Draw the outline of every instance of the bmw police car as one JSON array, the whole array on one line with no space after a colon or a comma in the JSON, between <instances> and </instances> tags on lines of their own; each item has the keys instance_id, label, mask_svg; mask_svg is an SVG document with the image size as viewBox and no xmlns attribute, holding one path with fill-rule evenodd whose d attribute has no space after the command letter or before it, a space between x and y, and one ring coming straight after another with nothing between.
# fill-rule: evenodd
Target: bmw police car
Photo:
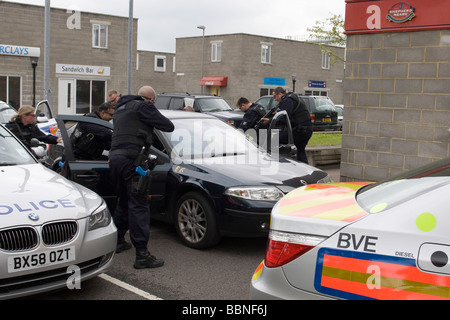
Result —
<instances>
[{"instance_id":1,"label":"bmw police car","mask_svg":"<svg viewBox=\"0 0 450 320\"><path fill-rule=\"evenodd\" d=\"M450 192L450 159L445 159L388 180L373 184L353 182L309 185L292 191L276 204L273 210L268 245L265 259L256 270L252 279L251 296L255 299L450 299L450 244L448 207L446 200Z\"/></svg>"},{"instance_id":2,"label":"bmw police car","mask_svg":"<svg viewBox=\"0 0 450 320\"><path fill-rule=\"evenodd\" d=\"M26 149L4 126L0 124L0 287L0 298L14 298L59 288L74 287L81 281L102 273L112 266L117 236L109 211L103 199L88 189L66 179L38 163Z\"/></svg>"}]
</instances>

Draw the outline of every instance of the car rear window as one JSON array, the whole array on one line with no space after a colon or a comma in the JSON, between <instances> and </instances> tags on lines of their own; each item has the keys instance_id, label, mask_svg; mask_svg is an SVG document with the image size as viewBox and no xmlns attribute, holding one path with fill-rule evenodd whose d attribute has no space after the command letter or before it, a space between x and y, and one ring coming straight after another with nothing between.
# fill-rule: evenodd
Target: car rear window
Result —
<instances>
[{"instance_id":1,"label":"car rear window","mask_svg":"<svg viewBox=\"0 0 450 320\"><path fill-rule=\"evenodd\" d=\"M333 112L337 112L335 107L333 103L332 103L327 99L320 99L315 98L317 99L313 99L315 103L314 102L314 107L312 111L313 112L328 112L326 113Z\"/></svg>"},{"instance_id":2,"label":"car rear window","mask_svg":"<svg viewBox=\"0 0 450 320\"><path fill-rule=\"evenodd\" d=\"M450 184L450 159L447 158L407 172L390 179L366 186L360 189L357 194L356 199L359 205L368 212L375 213L386 210L404 202L426 193L431 192L445 185Z\"/></svg>"}]
</instances>

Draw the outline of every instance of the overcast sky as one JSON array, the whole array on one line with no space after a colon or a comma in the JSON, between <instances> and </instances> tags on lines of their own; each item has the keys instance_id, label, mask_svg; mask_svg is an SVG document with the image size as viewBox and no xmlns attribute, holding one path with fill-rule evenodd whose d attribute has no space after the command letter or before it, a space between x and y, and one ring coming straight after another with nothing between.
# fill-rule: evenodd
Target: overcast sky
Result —
<instances>
[{"instance_id":1,"label":"overcast sky","mask_svg":"<svg viewBox=\"0 0 450 320\"><path fill-rule=\"evenodd\" d=\"M167 0L163 1L133 0L134 17L139 19L138 26L138 49L143 50L167 52L175 53L176 38L198 36L202 35L202 31L196 27L202 25L206 27L205 35L214 35L236 33L244 33L281 38L288 36L297 37L307 35L307 28L314 26L317 20L323 21L335 14L345 15L345 0L225 0L221 1L201 0ZM60 8L129 17L129 0L50 0L51 8ZM34 4L45 6L45 0L6 0L12 2Z\"/></svg>"}]
</instances>

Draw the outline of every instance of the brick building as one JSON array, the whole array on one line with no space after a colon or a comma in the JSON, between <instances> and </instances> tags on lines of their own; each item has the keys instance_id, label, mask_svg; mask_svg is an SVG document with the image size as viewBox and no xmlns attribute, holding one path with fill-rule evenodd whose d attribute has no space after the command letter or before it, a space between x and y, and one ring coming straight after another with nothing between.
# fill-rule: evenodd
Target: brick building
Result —
<instances>
[{"instance_id":1,"label":"brick building","mask_svg":"<svg viewBox=\"0 0 450 320\"><path fill-rule=\"evenodd\" d=\"M128 93L127 63L128 59L128 17L115 16L50 8L50 37L49 92L44 92L44 38L45 10L43 6L28 5L9 2L0 2L0 26L3 34L0 46L0 100L8 101L15 106L30 105L48 97L55 113L81 114L93 110L107 99L106 94L109 89L115 89L124 94ZM329 57L323 56L318 46L297 41L244 34L205 36L204 80L201 75L202 36L176 39L177 53L153 52L137 50L137 39L138 21L134 18L132 58L131 93L135 93L142 84L150 84L159 92L183 92L217 94L223 96L233 107L239 97L245 96L252 100L269 93L278 85L293 90L292 75L296 75L296 92L327 95L337 103L343 103L342 81L344 77L343 63L329 64ZM36 62L36 76L34 79L32 61ZM336 48L340 55L344 56L344 48Z\"/></svg>"},{"instance_id":2,"label":"brick building","mask_svg":"<svg viewBox=\"0 0 450 320\"><path fill-rule=\"evenodd\" d=\"M431 1L419 0L411 0L407 3L396 0L370 1L346 0L347 58L344 89L344 101L345 105L341 165L341 181L364 180L377 181L450 155L450 22L448 13L450 2L442 0Z\"/></svg>"},{"instance_id":3,"label":"brick building","mask_svg":"<svg viewBox=\"0 0 450 320\"><path fill-rule=\"evenodd\" d=\"M273 89L280 86L292 91L294 84L291 76L295 75L295 91L301 93L329 96L336 104L343 104L343 87L344 65L341 61L330 66L329 57L324 56L317 45L298 41L245 34L228 34L222 35L205 36L204 76L206 81L201 82L204 86L204 93L222 95L233 107L241 96L245 96L251 101L255 101L261 96L270 94ZM200 92L201 67L202 37L176 38L176 49L177 53L175 89L179 92ZM344 57L344 48L335 48L336 53Z\"/></svg>"}]
</instances>

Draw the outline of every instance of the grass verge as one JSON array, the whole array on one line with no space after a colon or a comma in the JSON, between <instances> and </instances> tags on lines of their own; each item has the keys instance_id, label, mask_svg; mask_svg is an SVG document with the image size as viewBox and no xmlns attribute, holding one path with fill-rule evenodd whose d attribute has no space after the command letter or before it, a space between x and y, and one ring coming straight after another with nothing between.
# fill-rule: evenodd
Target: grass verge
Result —
<instances>
[{"instance_id":1,"label":"grass verge","mask_svg":"<svg viewBox=\"0 0 450 320\"><path fill-rule=\"evenodd\" d=\"M314 132L310 140L309 141L308 146L333 145L341 145L342 141L342 133L340 132L336 132L322 133Z\"/></svg>"}]
</instances>

